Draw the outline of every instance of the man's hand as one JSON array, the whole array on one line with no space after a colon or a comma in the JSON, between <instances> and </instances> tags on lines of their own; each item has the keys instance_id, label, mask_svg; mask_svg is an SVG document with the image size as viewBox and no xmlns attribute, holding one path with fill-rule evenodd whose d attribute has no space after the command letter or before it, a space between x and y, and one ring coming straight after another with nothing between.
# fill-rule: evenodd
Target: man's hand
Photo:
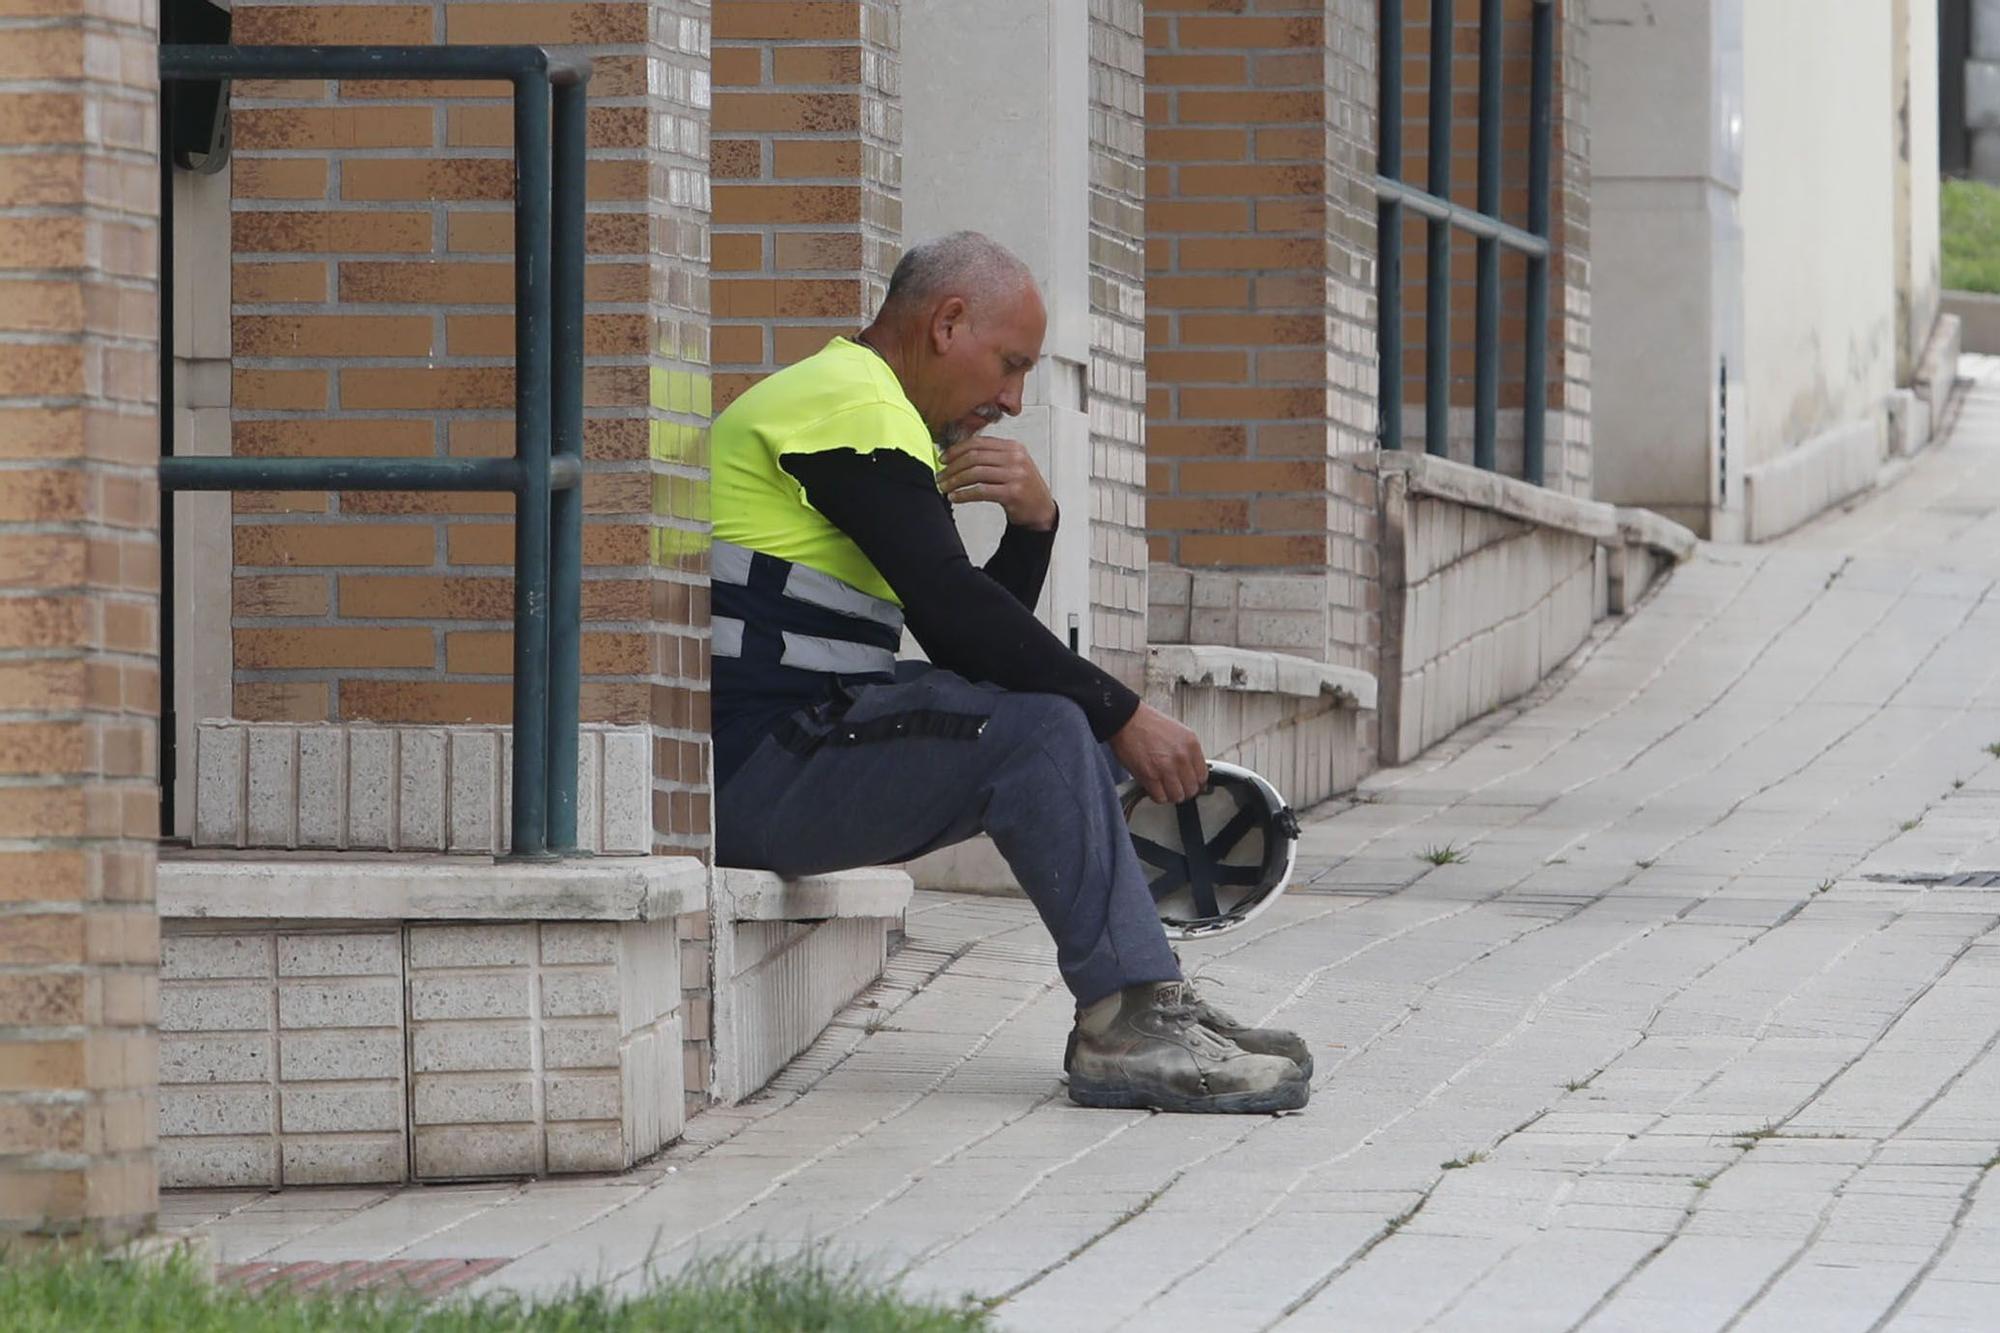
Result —
<instances>
[{"instance_id":1,"label":"man's hand","mask_svg":"<svg viewBox=\"0 0 2000 1333\"><path fill-rule=\"evenodd\" d=\"M955 445L944 454L944 467L938 478L939 489L955 504L990 502L1002 505L1011 524L1048 532L1055 524L1057 508L1050 491L1024 445L1007 438L978 436Z\"/></svg>"},{"instance_id":2,"label":"man's hand","mask_svg":"<svg viewBox=\"0 0 2000 1333\"><path fill-rule=\"evenodd\" d=\"M1135 714L1109 741L1114 754L1154 801L1175 805L1198 794L1207 783L1208 767L1199 739L1192 730L1143 702Z\"/></svg>"}]
</instances>

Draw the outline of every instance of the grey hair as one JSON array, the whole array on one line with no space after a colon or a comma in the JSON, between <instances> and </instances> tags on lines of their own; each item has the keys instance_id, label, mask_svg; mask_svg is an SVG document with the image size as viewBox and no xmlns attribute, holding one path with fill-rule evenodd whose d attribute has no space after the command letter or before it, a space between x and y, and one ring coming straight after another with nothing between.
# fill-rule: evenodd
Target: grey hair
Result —
<instances>
[{"instance_id":1,"label":"grey hair","mask_svg":"<svg viewBox=\"0 0 2000 1333\"><path fill-rule=\"evenodd\" d=\"M982 233L964 230L920 242L906 250L893 272L882 311L920 312L945 296L958 295L972 302L1001 298L1025 286L1034 287L1033 273L1018 257Z\"/></svg>"}]
</instances>

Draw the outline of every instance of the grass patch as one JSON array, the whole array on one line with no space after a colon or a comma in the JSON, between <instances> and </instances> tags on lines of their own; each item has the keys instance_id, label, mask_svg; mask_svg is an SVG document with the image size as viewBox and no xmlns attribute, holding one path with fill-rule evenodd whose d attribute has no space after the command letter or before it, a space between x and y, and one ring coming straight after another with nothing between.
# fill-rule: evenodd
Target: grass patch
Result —
<instances>
[{"instance_id":1,"label":"grass patch","mask_svg":"<svg viewBox=\"0 0 2000 1333\"><path fill-rule=\"evenodd\" d=\"M1946 288L2000 294L2000 190L1973 181L1945 180L1940 189L1940 211L1943 282Z\"/></svg>"},{"instance_id":2,"label":"grass patch","mask_svg":"<svg viewBox=\"0 0 2000 1333\"><path fill-rule=\"evenodd\" d=\"M185 1257L147 1263L111 1260L72 1250L0 1255L0 1327L12 1333L51 1333L99 1329L133 1333L688 1333L975 1333L992 1328L988 1314L974 1306L945 1306L905 1300L870 1281L862 1271L813 1257L782 1263L734 1259L713 1261L634 1297L586 1289L533 1300L510 1296L426 1304L404 1291L331 1294L249 1293L233 1286L211 1284Z\"/></svg>"},{"instance_id":3,"label":"grass patch","mask_svg":"<svg viewBox=\"0 0 2000 1333\"><path fill-rule=\"evenodd\" d=\"M1470 858L1469 852L1458 848L1453 844L1448 843L1441 846L1430 846L1418 855L1418 859L1425 861L1434 866L1441 866L1468 862Z\"/></svg>"}]
</instances>

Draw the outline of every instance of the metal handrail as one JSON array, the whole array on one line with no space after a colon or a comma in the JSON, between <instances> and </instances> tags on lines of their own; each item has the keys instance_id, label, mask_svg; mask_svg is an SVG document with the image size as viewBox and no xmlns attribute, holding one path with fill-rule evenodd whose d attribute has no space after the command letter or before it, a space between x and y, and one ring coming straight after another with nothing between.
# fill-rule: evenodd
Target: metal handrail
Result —
<instances>
[{"instance_id":1,"label":"metal handrail","mask_svg":"<svg viewBox=\"0 0 2000 1333\"><path fill-rule=\"evenodd\" d=\"M576 852L581 613L584 222L588 57L531 46L166 46L158 48L162 81L254 78L505 79L513 86L515 163L515 451L513 459L454 459L166 457L160 463L163 491L322 490L510 491L516 498L511 856L535 860Z\"/></svg>"},{"instance_id":2,"label":"metal handrail","mask_svg":"<svg viewBox=\"0 0 2000 1333\"><path fill-rule=\"evenodd\" d=\"M1523 473L1531 484L1544 482L1547 384L1554 0L1536 0L1532 9L1528 226L1520 229L1499 218L1501 0L1482 0L1480 13L1478 207L1469 210L1450 200L1452 0L1431 0L1428 190L1402 180L1404 0L1380 0L1377 195L1380 441L1383 449L1403 448L1402 224L1405 207L1426 219L1428 257L1426 273L1425 446L1431 455L1446 455L1449 446L1450 232L1453 227L1477 238L1475 355L1474 464L1489 471L1495 468L1499 356L1499 247L1526 255L1528 267L1523 422Z\"/></svg>"}]
</instances>

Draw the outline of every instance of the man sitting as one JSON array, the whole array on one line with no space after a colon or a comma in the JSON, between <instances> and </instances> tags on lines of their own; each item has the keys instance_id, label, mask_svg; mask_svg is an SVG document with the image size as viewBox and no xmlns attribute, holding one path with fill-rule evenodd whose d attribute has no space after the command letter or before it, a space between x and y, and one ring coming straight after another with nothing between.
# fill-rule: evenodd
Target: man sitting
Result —
<instances>
[{"instance_id":1,"label":"man sitting","mask_svg":"<svg viewBox=\"0 0 2000 1333\"><path fill-rule=\"evenodd\" d=\"M713 690L718 852L723 862L795 876L906 860L983 833L990 836L1047 926L1078 1010L1068 1063L1070 1098L1084 1106L1261 1113L1302 1107L1309 1094L1307 1051L1293 1034L1242 1027L1199 999L1182 979L1128 836L1109 751L1155 801L1177 803L1201 791L1208 771L1198 738L1052 636L1033 615L1051 554L1059 511L1023 446L979 433L1021 409L1025 380L1040 355L1047 315L1027 267L992 240L967 231L915 246L901 259L874 323L749 389L716 419L711 433ZM952 504L999 503L1010 525L984 569L972 565L955 528ZM895 661L905 623L934 665Z\"/></svg>"}]
</instances>

